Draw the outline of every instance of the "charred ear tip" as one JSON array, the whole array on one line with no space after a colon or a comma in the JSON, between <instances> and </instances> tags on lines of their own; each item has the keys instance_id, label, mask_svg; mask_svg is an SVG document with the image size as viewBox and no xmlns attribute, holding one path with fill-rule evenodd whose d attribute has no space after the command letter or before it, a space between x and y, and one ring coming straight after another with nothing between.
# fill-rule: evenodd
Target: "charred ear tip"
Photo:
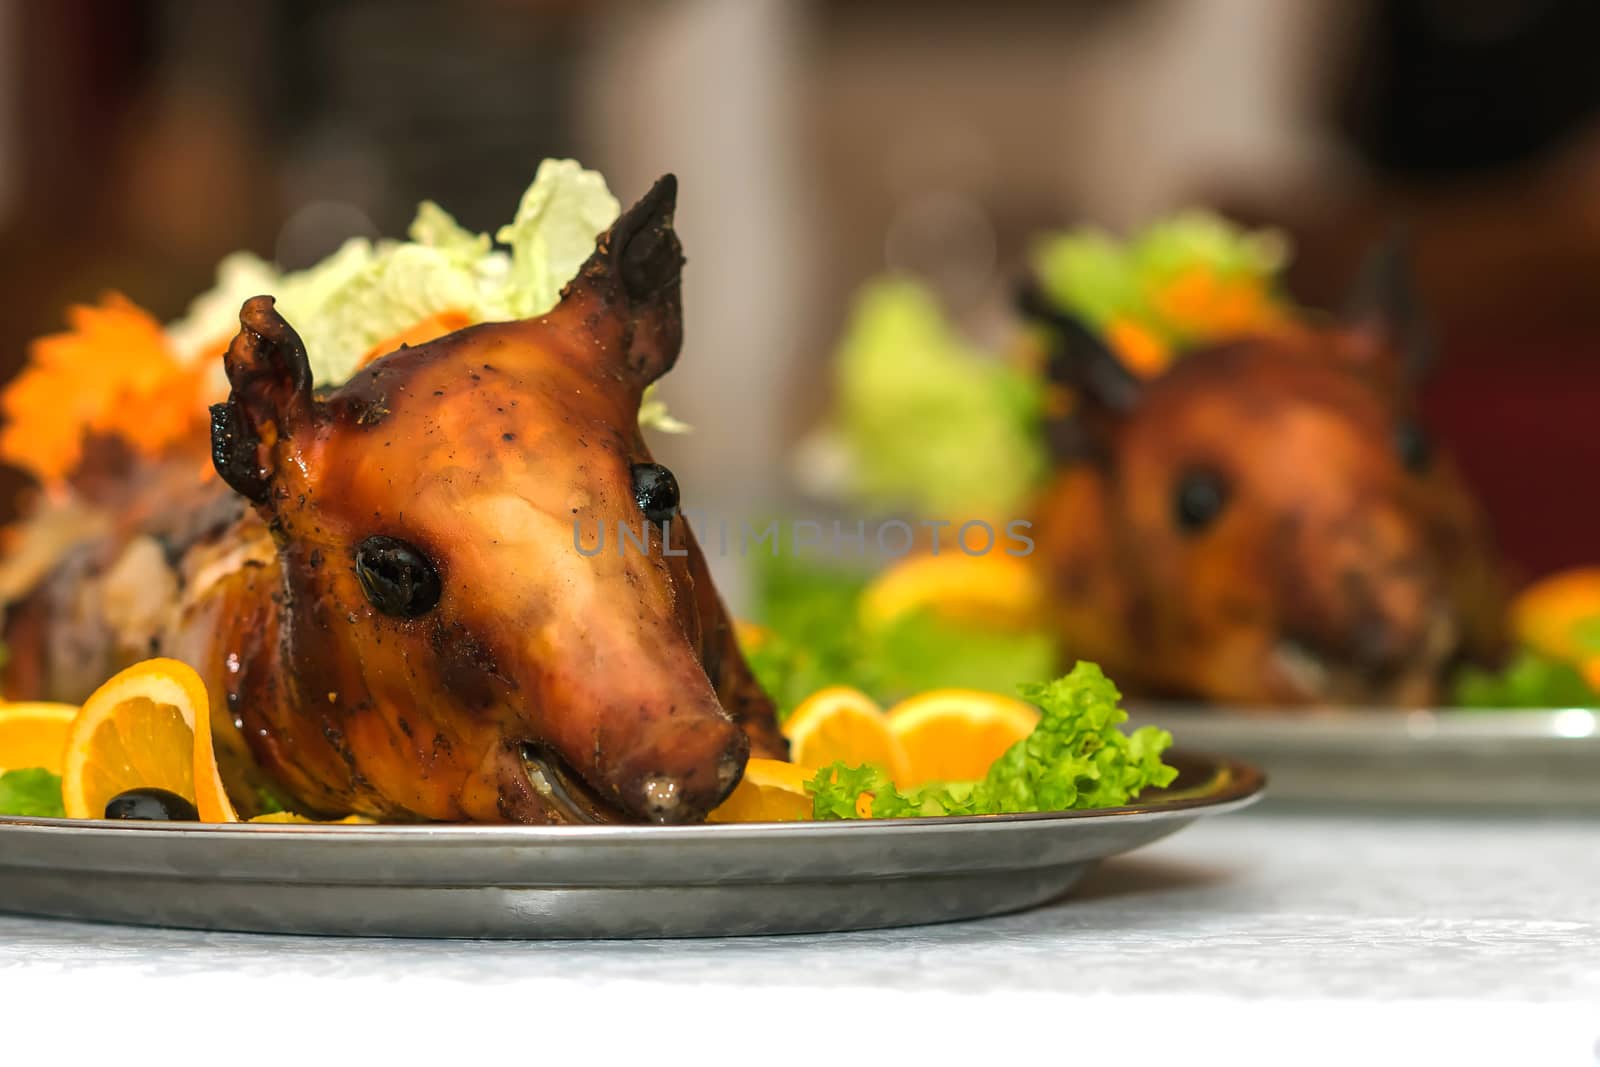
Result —
<instances>
[{"instance_id":1,"label":"charred ear tip","mask_svg":"<svg viewBox=\"0 0 1600 1067\"><path fill-rule=\"evenodd\" d=\"M645 209L644 213L650 216L670 215L675 209L678 184L675 174L669 171L658 178L641 200L639 206Z\"/></svg>"},{"instance_id":2,"label":"charred ear tip","mask_svg":"<svg viewBox=\"0 0 1600 1067\"><path fill-rule=\"evenodd\" d=\"M1046 370L1047 378L1056 383L1083 387L1103 405L1117 411L1129 410L1136 404L1140 388L1138 380L1110 348L1103 337L1076 314L1051 301L1036 278L1030 277L1019 284L1015 293L1016 306L1022 315L1052 330L1055 336Z\"/></svg>"},{"instance_id":3,"label":"charred ear tip","mask_svg":"<svg viewBox=\"0 0 1600 1067\"><path fill-rule=\"evenodd\" d=\"M275 297L259 294L244 301L239 316L240 330L232 339L224 355L224 361L230 382L236 391L242 388L254 389L253 381L259 379L282 379L292 392L309 396L312 383L311 370L302 340L293 328L275 309Z\"/></svg>"},{"instance_id":4,"label":"charred ear tip","mask_svg":"<svg viewBox=\"0 0 1600 1067\"><path fill-rule=\"evenodd\" d=\"M669 172L658 179L642 197L622 214L613 228L620 234L627 235L657 225L671 230L672 218L676 206L677 182L675 175Z\"/></svg>"},{"instance_id":5,"label":"charred ear tip","mask_svg":"<svg viewBox=\"0 0 1600 1067\"><path fill-rule=\"evenodd\" d=\"M300 340L290 324L276 311L276 297L269 295L259 295L247 299L242 305L239 318L242 331L235 343L251 344L250 334L274 344L298 347Z\"/></svg>"},{"instance_id":6,"label":"charred ear tip","mask_svg":"<svg viewBox=\"0 0 1600 1067\"><path fill-rule=\"evenodd\" d=\"M636 302L662 299L664 294L675 293L684 259L680 242L673 228L673 215L676 193L676 178L670 173L665 175L632 207L620 217L601 247L610 258L628 297Z\"/></svg>"},{"instance_id":7,"label":"charred ear tip","mask_svg":"<svg viewBox=\"0 0 1600 1067\"><path fill-rule=\"evenodd\" d=\"M240 325L260 333L262 326L271 324L273 320L281 321L275 310L275 296L263 294L248 298L242 304L239 316Z\"/></svg>"}]
</instances>

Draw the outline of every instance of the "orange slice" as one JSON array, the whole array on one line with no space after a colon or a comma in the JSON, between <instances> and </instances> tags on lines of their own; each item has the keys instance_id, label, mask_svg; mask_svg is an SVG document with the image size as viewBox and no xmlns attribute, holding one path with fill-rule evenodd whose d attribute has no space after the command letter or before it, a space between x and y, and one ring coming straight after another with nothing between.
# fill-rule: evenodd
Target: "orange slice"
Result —
<instances>
[{"instance_id":1,"label":"orange slice","mask_svg":"<svg viewBox=\"0 0 1600 1067\"><path fill-rule=\"evenodd\" d=\"M752 758L747 763L742 779L731 795L706 818L711 823L800 821L812 818L813 800L804 787L814 772L795 764L776 760Z\"/></svg>"},{"instance_id":2,"label":"orange slice","mask_svg":"<svg viewBox=\"0 0 1600 1067\"><path fill-rule=\"evenodd\" d=\"M277 812L253 817L247 821L251 823L266 824L350 825L366 825L375 824L376 820L356 815L334 820L316 820L290 812Z\"/></svg>"},{"instance_id":3,"label":"orange slice","mask_svg":"<svg viewBox=\"0 0 1600 1067\"><path fill-rule=\"evenodd\" d=\"M1041 616L1044 600L1042 585L1033 567L1025 559L1004 554L999 542L982 555L971 556L952 544L938 554L907 557L882 572L863 593L860 606L862 621L870 627L881 626L917 609L929 609L944 618L1007 627L1024 627L1032 624ZM975 551L983 546L983 534L976 530L969 534L970 548Z\"/></svg>"},{"instance_id":4,"label":"orange slice","mask_svg":"<svg viewBox=\"0 0 1600 1067\"><path fill-rule=\"evenodd\" d=\"M71 726L62 767L63 802L68 818L102 818L108 800L127 790L141 787L166 789L193 802L205 822L239 822L219 776L212 748L208 698L203 682L192 668L174 659L154 659L138 663L113 677L88 698Z\"/></svg>"},{"instance_id":5,"label":"orange slice","mask_svg":"<svg viewBox=\"0 0 1600 1067\"><path fill-rule=\"evenodd\" d=\"M68 704L41 702L0 703L0 771L33 768L41 768L55 774L61 774L64 750L72 723L79 711L78 707Z\"/></svg>"},{"instance_id":6,"label":"orange slice","mask_svg":"<svg viewBox=\"0 0 1600 1067\"><path fill-rule=\"evenodd\" d=\"M870 763L883 767L896 781L904 763L904 756L881 709L873 699L858 690L842 686L833 686L818 691L802 702L782 725L783 732L790 740L792 762L806 768L817 769L838 761L854 766Z\"/></svg>"},{"instance_id":7,"label":"orange slice","mask_svg":"<svg viewBox=\"0 0 1600 1067\"><path fill-rule=\"evenodd\" d=\"M946 689L929 691L901 702L887 714L888 726L904 752L905 771L894 779L902 789L930 782L963 781L985 777L991 764L1017 742L1029 736L1040 718L1035 708L1016 699L980 691Z\"/></svg>"},{"instance_id":8,"label":"orange slice","mask_svg":"<svg viewBox=\"0 0 1600 1067\"><path fill-rule=\"evenodd\" d=\"M1523 643L1546 655L1569 662L1584 664L1592 658L1600 658L1600 567L1584 567L1557 573L1532 584L1514 599L1511 609L1513 630Z\"/></svg>"}]
</instances>

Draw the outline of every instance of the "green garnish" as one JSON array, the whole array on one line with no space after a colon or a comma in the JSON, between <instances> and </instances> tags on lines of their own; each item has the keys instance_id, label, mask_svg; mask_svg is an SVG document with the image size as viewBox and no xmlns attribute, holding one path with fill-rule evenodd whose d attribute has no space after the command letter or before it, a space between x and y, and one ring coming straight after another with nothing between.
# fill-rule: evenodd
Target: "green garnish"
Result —
<instances>
[{"instance_id":1,"label":"green garnish","mask_svg":"<svg viewBox=\"0 0 1600 1067\"><path fill-rule=\"evenodd\" d=\"M1528 649L1520 649L1499 671L1469 666L1456 675L1451 688L1453 704L1464 708L1499 709L1579 707L1600 708L1600 694L1586 680L1577 668L1566 662L1548 657Z\"/></svg>"},{"instance_id":2,"label":"green garnish","mask_svg":"<svg viewBox=\"0 0 1600 1067\"><path fill-rule=\"evenodd\" d=\"M961 688L1000 692L1011 689L1016 678L1050 676L1061 668L1055 638L1043 629L1016 631L948 620L927 611L915 611L882 626L868 626L860 619L859 602L871 576L802 557L755 556L755 615L771 633L745 655L760 684L775 700L781 722L807 696L830 685L857 687L885 706L914 693L941 688Z\"/></svg>"},{"instance_id":3,"label":"green garnish","mask_svg":"<svg viewBox=\"0 0 1600 1067\"><path fill-rule=\"evenodd\" d=\"M907 279L888 278L871 281L858 295L833 368L838 403L830 421L830 437L848 458L845 493L874 508L937 516L1003 515L1016 511L1047 472L1048 463L1041 429L1043 389L1029 374L962 338L928 288Z\"/></svg>"},{"instance_id":4,"label":"green garnish","mask_svg":"<svg viewBox=\"0 0 1600 1067\"><path fill-rule=\"evenodd\" d=\"M1118 321L1136 324L1170 347L1205 339L1208 321L1225 330L1235 325L1231 320L1238 312L1219 299L1221 291L1255 290L1271 295L1290 255L1287 240L1279 230L1245 230L1210 212L1188 211L1161 219L1122 240L1091 226L1038 235L1032 250L1031 263L1048 297L1061 308L1082 317L1089 326L1102 330ZM1162 296L1177 282L1198 276L1208 278L1214 288L1198 306L1181 308L1193 317L1173 314L1180 308L1163 306Z\"/></svg>"},{"instance_id":5,"label":"green garnish","mask_svg":"<svg viewBox=\"0 0 1600 1067\"><path fill-rule=\"evenodd\" d=\"M11 770L0 775L0 815L60 818L65 817L59 776L40 768Z\"/></svg>"},{"instance_id":6,"label":"green garnish","mask_svg":"<svg viewBox=\"0 0 1600 1067\"><path fill-rule=\"evenodd\" d=\"M1029 737L1013 745L978 782L939 784L901 793L883 770L872 766L850 767L838 762L818 772L808 784L816 820L859 818L857 804L863 793L871 793L870 812L873 818L1014 813L1108 808L1126 804L1146 788L1167 786L1177 776L1176 769L1162 762L1161 755L1173 742L1169 732L1146 725L1127 735L1118 728L1129 716L1119 705L1121 694L1096 664L1079 662L1070 673L1052 682L1018 686L1020 695L1041 707L1041 719Z\"/></svg>"}]
</instances>

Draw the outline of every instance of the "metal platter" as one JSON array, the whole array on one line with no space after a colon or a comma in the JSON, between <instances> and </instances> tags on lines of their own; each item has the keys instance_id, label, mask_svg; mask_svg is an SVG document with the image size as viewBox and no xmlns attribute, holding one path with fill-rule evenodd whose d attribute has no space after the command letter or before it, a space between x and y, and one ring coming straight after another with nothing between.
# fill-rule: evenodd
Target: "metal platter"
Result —
<instances>
[{"instance_id":1,"label":"metal platter","mask_svg":"<svg viewBox=\"0 0 1600 1067\"><path fill-rule=\"evenodd\" d=\"M1156 841L1201 817L1236 810L1257 800L1265 781L1259 771L1235 761L1172 753L1181 775L1168 789L1148 791L1136 805L1108 810L960 818L666 827L602 826L597 827L208 825L0 818L0 911L89 920L234 931L367 936L498 938L619 938L759 935L898 927L1020 911L1061 896L1098 860Z\"/></svg>"},{"instance_id":2,"label":"metal platter","mask_svg":"<svg viewBox=\"0 0 1600 1067\"><path fill-rule=\"evenodd\" d=\"M1186 746L1230 753L1262 768L1273 778L1272 806L1403 807L1424 806L1465 811L1600 811L1600 712L1588 709L1488 710L1417 710L1363 709L1321 711L1147 706L1131 707L1130 727L1151 722L1171 731Z\"/></svg>"}]
</instances>

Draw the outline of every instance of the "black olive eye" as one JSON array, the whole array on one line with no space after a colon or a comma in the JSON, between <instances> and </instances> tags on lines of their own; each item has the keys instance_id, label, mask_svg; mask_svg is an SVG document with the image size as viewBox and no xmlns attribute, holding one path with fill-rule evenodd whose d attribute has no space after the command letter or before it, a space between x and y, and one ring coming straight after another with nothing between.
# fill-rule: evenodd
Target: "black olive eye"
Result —
<instances>
[{"instance_id":1,"label":"black olive eye","mask_svg":"<svg viewBox=\"0 0 1600 1067\"><path fill-rule=\"evenodd\" d=\"M1424 473L1430 465L1432 456L1432 448L1428 437L1417 423L1405 420L1395 428L1394 445L1397 455L1405 469L1414 474Z\"/></svg>"},{"instance_id":2,"label":"black olive eye","mask_svg":"<svg viewBox=\"0 0 1600 1067\"><path fill-rule=\"evenodd\" d=\"M1197 533L1212 523L1225 507L1228 499L1228 486L1226 480L1215 471L1202 469L1186 472L1179 480L1173 500L1175 523L1181 531L1191 534Z\"/></svg>"},{"instance_id":3,"label":"black olive eye","mask_svg":"<svg viewBox=\"0 0 1600 1067\"><path fill-rule=\"evenodd\" d=\"M112 820L161 821L180 821L199 822L199 815L195 806L183 797L167 790L156 788L137 788L116 795L108 802L104 811L104 818Z\"/></svg>"},{"instance_id":4,"label":"black olive eye","mask_svg":"<svg viewBox=\"0 0 1600 1067\"><path fill-rule=\"evenodd\" d=\"M632 484L636 502L640 510L651 523L663 523L671 519L677 512L680 500L678 483L670 470L658 464L650 463L638 463L631 467Z\"/></svg>"},{"instance_id":5,"label":"black olive eye","mask_svg":"<svg viewBox=\"0 0 1600 1067\"><path fill-rule=\"evenodd\" d=\"M362 542L355 554L355 569L365 595L373 606L386 615L410 618L426 613L438 603L442 590L440 577L434 564L416 547L400 539L373 535Z\"/></svg>"}]
</instances>

